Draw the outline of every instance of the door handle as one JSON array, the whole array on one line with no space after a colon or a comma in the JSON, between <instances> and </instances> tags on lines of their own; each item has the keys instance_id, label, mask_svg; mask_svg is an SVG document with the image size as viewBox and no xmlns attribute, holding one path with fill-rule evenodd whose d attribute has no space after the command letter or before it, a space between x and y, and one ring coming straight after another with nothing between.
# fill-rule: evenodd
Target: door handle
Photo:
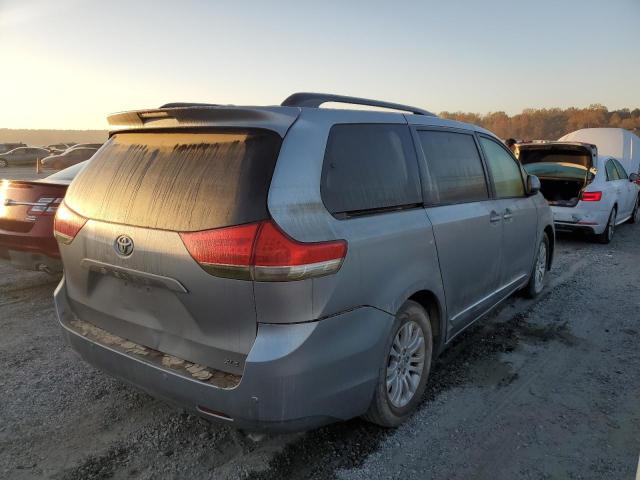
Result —
<instances>
[{"instance_id":1,"label":"door handle","mask_svg":"<svg viewBox=\"0 0 640 480\"><path fill-rule=\"evenodd\" d=\"M507 208L505 211L504 215L503 213L503 218L504 220L508 220L512 218L513 216L513 215L510 209Z\"/></svg>"},{"instance_id":2,"label":"door handle","mask_svg":"<svg viewBox=\"0 0 640 480\"><path fill-rule=\"evenodd\" d=\"M501 220L501 216L496 212L495 211L491 211L490 216L489 218L491 223L496 223L500 221Z\"/></svg>"}]
</instances>

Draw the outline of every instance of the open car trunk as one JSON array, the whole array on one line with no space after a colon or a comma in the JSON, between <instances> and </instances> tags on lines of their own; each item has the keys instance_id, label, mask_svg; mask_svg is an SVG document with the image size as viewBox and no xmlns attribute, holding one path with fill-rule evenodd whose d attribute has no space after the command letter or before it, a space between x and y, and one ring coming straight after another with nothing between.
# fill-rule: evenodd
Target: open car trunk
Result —
<instances>
[{"instance_id":1,"label":"open car trunk","mask_svg":"<svg viewBox=\"0 0 640 480\"><path fill-rule=\"evenodd\" d=\"M586 144L540 143L542 144L524 144L519 146L519 159L528 173L537 176L541 183L541 192L551 206L574 207L578 204L582 191L592 180L595 174L593 158L597 153L595 146Z\"/></svg>"}]
</instances>

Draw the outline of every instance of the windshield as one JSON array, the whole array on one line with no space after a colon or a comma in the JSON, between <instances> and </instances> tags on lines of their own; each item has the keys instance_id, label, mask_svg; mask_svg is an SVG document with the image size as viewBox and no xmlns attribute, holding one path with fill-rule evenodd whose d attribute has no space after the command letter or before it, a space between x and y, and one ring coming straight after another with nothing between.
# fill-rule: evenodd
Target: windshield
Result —
<instances>
[{"instance_id":1,"label":"windshield","mask_svg":"<svg viewBox=\"0 0 640 480\"><path fill-rule=\"evenodd\" d=\"M541 162L537 163L524 165L524 168L528 174L535 175L539 177L570 178L583 178L587 173L587 168L583 166L569 163L561 163Z\"/></svg>"}]
</instances>

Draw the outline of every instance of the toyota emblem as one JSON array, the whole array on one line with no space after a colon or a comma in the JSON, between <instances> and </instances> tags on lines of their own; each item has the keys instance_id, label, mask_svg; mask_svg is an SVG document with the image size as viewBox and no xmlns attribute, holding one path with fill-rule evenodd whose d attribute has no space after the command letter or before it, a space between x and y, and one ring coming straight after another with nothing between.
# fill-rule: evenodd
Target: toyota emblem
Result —
<instances>
[{"instance_id":1,"label":"toyota emblem","mask_svg":"<svg viewBox=\"0 0 640 480\"><path fill-rule=\"evenodd\" d=\"M126 257L130 256L134 249L134 245L133 241L129 236L125 235L120 235L115 239L114 244L114 248L116 252L119 256Z\"/></svg>"}]
</instances>

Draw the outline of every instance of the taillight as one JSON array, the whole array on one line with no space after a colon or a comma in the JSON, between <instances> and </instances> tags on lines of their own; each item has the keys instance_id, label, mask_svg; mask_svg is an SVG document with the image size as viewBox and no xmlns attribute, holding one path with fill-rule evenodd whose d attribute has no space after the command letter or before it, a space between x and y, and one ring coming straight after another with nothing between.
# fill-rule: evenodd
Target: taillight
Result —
<instances>
[{"instance_id":1,"label":"taillight","mask_svg":"<svg viewBox=\"0 0 640 480\"><path fill-rule=\"evenodd\" d=\"M63 199L64 198L50 197L40 197L34 205L32 205L28 211L28 214L37 216L46 215L55 215L58 208Z\"/></svg>"},{"instance_id":2,"label":"taillight","mask_svg":"<svg viewBox=\"0 0 640 480\"><path fill-rule=\"evenodd\" d=\"M57 210L57 211L54 221L54 235L61 243L70 244L77 234L86 223L87 219L72 211L63 202Z\"/></svg>"},{"instance_id":3,"label":"taillight","mask_svg":"<svg viewBox=\"0 0 640 480\"><path fill-rule=\"evenodd\" d=\"M308 243L296 241L285 234L272 220L244 225L197 232L185 232L180 235L186 247L194 259L210 274L221 277L261 281L290 281L331 274L339 270L347 252L347 242L342 240Z\"/></svg>"},{"instance_id":4,"label":"taillight","mask_svg":"<svg viewBox=\"0 0 640 480\"><path fill-rule=\"evenodd\" d=\"M602 192L600 191L596 191L590 192L584 191L581 196L581 200L584 201L600 201L602 197Z\"/></svg>"},{"instance_id":5,"label":"taillight","mask_svg":"<svg viewBox=\"0 0 640 480\"><path fill-rule=\"evenodd\" d=\"M179 233L190 254L207 272L217 276L242 279L251 279L250 269L254 243L260 224L255 223L234 227L229 227L212 230L184 233Z\"/></svg>"}]
</instances>

